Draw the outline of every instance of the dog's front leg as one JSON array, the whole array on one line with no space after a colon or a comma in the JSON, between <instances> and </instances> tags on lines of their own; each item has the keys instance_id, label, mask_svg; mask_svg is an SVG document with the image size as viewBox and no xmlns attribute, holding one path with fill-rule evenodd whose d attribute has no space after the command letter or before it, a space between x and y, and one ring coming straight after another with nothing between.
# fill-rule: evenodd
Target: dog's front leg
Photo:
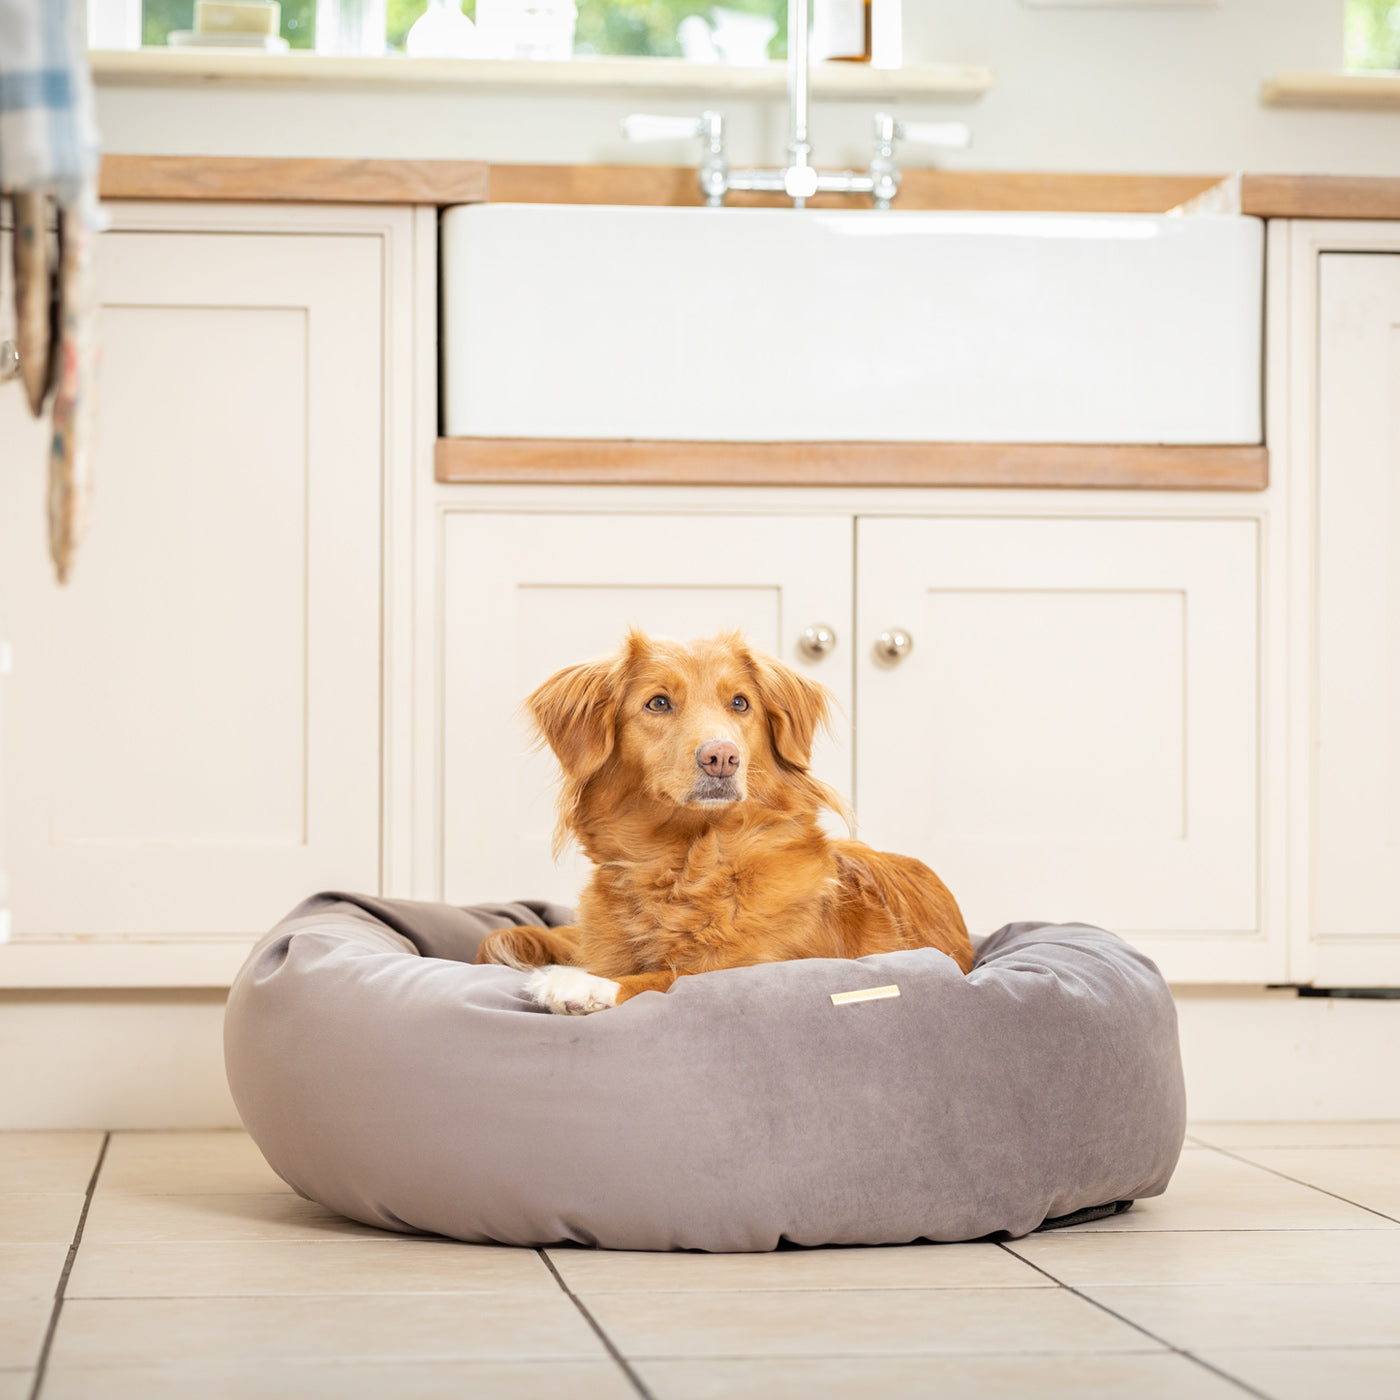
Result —
<instances>
[{"instance_id":1,"label":"dog's front leg","mask_svg":"<svg viewBox=\"0 0 1400 1400\"><path fill-rule=\"evenodd\" d=\"M556 966L538 969L526 982L526 993L533 1000L556 1014L584 1015L610 1008L645 991L667 991L680 973L659 972L628 975L616 980L600 977L574 967Z\"/></svg>"},{"instance_id":2,"label":"dog's front leg","mask_svg":"<svg viewBox=\"0 0 1400 1400\"><path fill-rule=\"evenodd\" d=\"M616 1000L618 1004L646 991L667 992L681 974L669 971L628 975L619 979Z\"/></svg>"}]
</instances>

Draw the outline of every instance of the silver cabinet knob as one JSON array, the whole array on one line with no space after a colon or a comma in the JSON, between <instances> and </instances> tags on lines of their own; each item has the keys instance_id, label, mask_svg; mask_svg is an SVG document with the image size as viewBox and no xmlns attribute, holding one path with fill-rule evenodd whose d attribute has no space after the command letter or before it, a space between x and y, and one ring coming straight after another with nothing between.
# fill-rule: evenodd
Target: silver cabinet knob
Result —
<instances>
[{"instance_id":1,"label":"silver cabinet knob","mask_svg":"<svg viewBox=\"0 0 1400 1400\"><path fill-rule=\"evenodd\" d=\"M18 376L20 369L20 357L17 345L11 338L0 341L0 383Z\"/></svg>"},{"instance_id":2,"label":"silver cabinet knob","mask_svg":"<svg viewBox=\"0 0 1400 1400\"><path fill-rule=\"evenodd\" d=\"M800 649L810 658L820 658L833 650L837 643L836 633L829 625L818 623L805 628L799 638Z\"/></svg>"},{"instance_id":3,"label":"silver cabinet knob","mask_svg":"<svg viewBox=\"0 0 1400 1400\"><path fill-rule=\"evenodd\" d=\"M913 642L909 634L901 629L893 628L882 632L875 638L875 650L877 657L889 663L895 663L907 656L912 649Z\"/></svg>"}]
</instances>

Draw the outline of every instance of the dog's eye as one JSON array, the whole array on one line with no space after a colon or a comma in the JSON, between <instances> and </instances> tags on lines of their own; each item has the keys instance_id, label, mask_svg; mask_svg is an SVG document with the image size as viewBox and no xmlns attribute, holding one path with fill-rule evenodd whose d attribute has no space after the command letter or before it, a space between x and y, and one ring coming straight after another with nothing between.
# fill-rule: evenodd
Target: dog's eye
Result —
<instances>
[{"instance_id":1,"label":"dog's eye","mask_svg":"<svg viewBox=\"0 0 1400 1400\"><path fill-rule=\"evenodd\" d=\"M655 695L646 704L646 709L653 712L665 712L671 709L671 702L669 698L664 695Z\"/></svg>"},{"instance_id":2,"label":"dog's eye","mask_svg":"<svg viewBox=\"0 0 1400 1400\"><path fill-rule=\"evenodd\" d=\"M732 700L732 709L738 712L745 712L749 710L750 706L746 697L739 695Z\"/></svg>"}]
</instances>

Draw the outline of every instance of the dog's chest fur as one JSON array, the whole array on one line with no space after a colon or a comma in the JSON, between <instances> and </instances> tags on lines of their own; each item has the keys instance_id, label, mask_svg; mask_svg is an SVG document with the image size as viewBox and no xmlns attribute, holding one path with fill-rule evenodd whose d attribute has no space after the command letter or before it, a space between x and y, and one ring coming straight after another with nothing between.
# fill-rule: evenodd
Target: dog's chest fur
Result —
<instances>
[{"instance_id":1,"label":"dog's chest fur","mask_svg":"<svg viewBox=\"0 0 1400 1400\"><path fill-rule=\"evenodd\" d=\"M745 961L760 962L795 956L791 948L810 948L824 925L826 907L838 894L835 857L819 832L800 831L778 844L769 832L709 830L683 846L638 860L600 865L580 902L580 922L592 947L588 964L604 976L627 972L669 970L695 972L734 965L736 951L746 953Z\"/></svg>"}]
</instances>

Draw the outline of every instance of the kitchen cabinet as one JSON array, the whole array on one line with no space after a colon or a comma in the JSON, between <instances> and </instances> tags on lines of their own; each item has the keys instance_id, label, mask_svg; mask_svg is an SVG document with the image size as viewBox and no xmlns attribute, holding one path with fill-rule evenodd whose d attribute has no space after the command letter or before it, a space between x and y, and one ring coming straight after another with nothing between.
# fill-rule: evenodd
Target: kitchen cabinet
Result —
<instances>
[{"instance_id":1,"label":"kitchen cabinet","mask_svg":"<svg viewBox=\"0 0 1400 1400\"><path fill-rule=\"evenodd\" d=\"M551 858L556 766L551 754L534 752L519 706L531 691L557 669L614 650L632 624L655 634L688 639L739 626L758 645L831 688L836 704L833 733L819 742L813 768L847 795L851 785L849 640L851 629L852 528L849 518L783 519L713 513L616 515L528 513L479 514L448 510L442 517L441 769L442 897L455 903L535 897L574 903L588 867L575 851L557 866ZM823 658L808 658L797 645L803 628L820 621L838 636L838 648Z\"/></svg>"},{"instance_id":2,"label":"kitchen cabinet","mask_svg":"<svg viewBox=\"0 0 1400 1400\"><path fill-rule=\"evenodd\" d=\"M1096 923L1171 954L1177 975L1213 975L1199 944L1249 936L1258 924L1257 526L1248 520L949 518L861 519L858 536L856 800L867 840L911 851L935 866L959 897L973 935L1028 917ZM907 656L890 662L873 643L880 633L896 626L913 642Z\"/></svg>"},{"instance_id":3,"label":"kitchen cabinet","mask_svg":"<svg viewBox=\"0 0 1400 1400\"><path fill-rule=\"evenodd\" d=\"M1400 251L1321 251L1318 282L1316 524L1315 542L1312 767L1315 809L1315 885L1312 915L1312 979L1323 985L1400 985L1400 352Z\"/></svg>"},{"instance_id":4,"label":"kitchen cabinet","mask_svg":"<svg viewBox=\"0 0 1400 1400\"><path fill-rule=\"evenodd\" d=\"M83 959L106 981L225 980L250 939L313 889L380 887L384 480L404 428L393 420L407 370L392 363L397 331L388 292L409 274L412 210L120 205L98 247L101 353L92 521L67 589L55 586L44 550L42 438L13 389L0 395L0 441L8 445L0 481L0 598L13 651L4 754L4 807L16 942L5 968L22 953L35 982L84 982Z\"/></svg>"},{"instance_id":5,"label":"kitchen cabinet","mask_svg":"<svg viewBox=\"0 0 1400 1400\"><path fill-rule=\"evenodd\" d=\"M1023 918L1098 921L1149 949L1173 977L1204 982L1273 975L1277 949L1259 934L1259 521L1246 518L1041 518L967 514L888 516L836 510L784 515L442 510L440 790L444 898L454 902L534 896L573 902L587 869L579 857L553 865L553 758L531 752L514 709L553 670L612 649L630 624L685 639L732 626L831 688L840 707L834 739L817 754L817 771L854 801L862 840L922 857L950 883L976 935ZM816 660L800 649L802 629L818 621L835 629L837 646ZM877 642L891 628L906 631L913 648L899 661L882 659Z\"/></svg>"}]
</instances>

